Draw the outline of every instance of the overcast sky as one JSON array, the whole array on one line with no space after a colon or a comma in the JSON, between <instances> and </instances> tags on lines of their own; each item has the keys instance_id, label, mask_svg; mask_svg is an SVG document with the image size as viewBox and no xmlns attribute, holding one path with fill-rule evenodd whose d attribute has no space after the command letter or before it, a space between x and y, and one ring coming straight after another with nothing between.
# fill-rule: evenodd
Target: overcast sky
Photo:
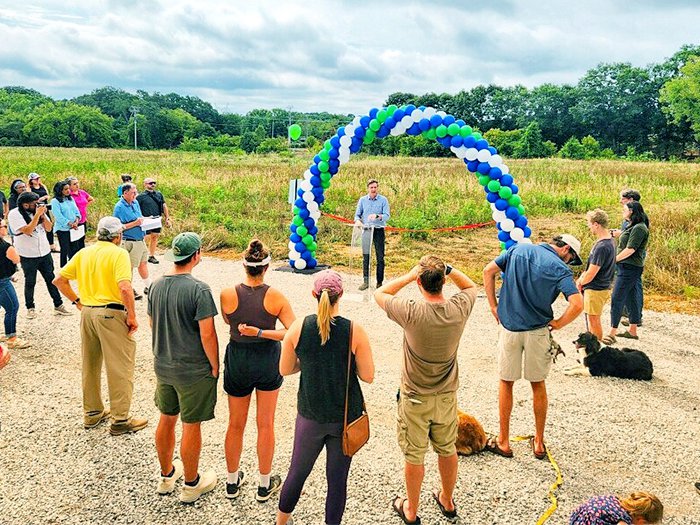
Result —
<instances>
[{"instance_id":1,"label":"overcast sky","mask_svg":"<svg viewBox=\"0 0 700 525\"><path fill-rule=\"evenodd\" d=\"M700 44L700 0L563 1L551 0L460 0L448 2L410 0L386 2L375 0L334 1L236 0L51 0L23 2L0 0L0 85L28 86L55 98L70 98L107 85L125 89L199 96L222 111L242 113L254 108L292 107L299 111L325 110L342 113L359 113L382 103L393 91L452 93L481 84L536 86L546 82L575 84L586 71L602 62L630 62L638 67L663 61L685 44Z\"/></svg>"}]
</instances>

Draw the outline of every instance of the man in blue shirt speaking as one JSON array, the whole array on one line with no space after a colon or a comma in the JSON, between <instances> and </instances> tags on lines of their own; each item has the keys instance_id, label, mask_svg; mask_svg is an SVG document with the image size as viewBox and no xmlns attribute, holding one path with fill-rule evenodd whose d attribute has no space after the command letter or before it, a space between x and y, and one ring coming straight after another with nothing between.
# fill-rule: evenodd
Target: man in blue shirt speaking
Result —
<instances>
[{"instance_id":1,"label":"man in blue shirt speaking","mask_svg":"<svg viewBox=\"0 0 700 525\"><path fill-rule=\"evenodd\" d=\"M144 294L148 294L151 282L147 266L148 252L144 239L145 233L141 227L143 217L136 197L138 193L135 184L128 182L122 185L122 195L114 209L113 215L120 220L123 225L123 242L122 246L129 254L132 270L137 267L144 284ZM136 300L142 299L142 295L134 290L134 295Z\"/></svg>"},{"instance_id":2,"label":"man in blue shirt speaking","mask_svg":"<svg viewBox=\"0 0 700 525\"><path fill-rule=\"evenodd\" d=\"M363 254L363 283L358 290L366 290L369 286L370 243L373 245L376 256L376 268L377 288L382 287L384 275L385 231L386 224L390 216L389 204L386 198L378 193L378 180L372 179L367 183L368 194L359 199L355 214L355 223L363 228L362 242Z\"/></svg>"},{"instance_id":3,"label":"man in blue shirt speaking","mask_svg":"<svg viewBox=\"0 0 700 525\"><path fill-rule=\"evenodd\" d=\"M533 394L533 406L536 430L531 445L535 458L542 459L547 457L544 441L544 432L548 402L545 381L551 366L552 360L550 331L560 329L578 317L583 308L583 299L574 281L572 272L567 265L580 265L580 241L571 235L563 234L553 238L550 242L536 245L521 243L516 244L487 265L483 273L485 291L493 315L501 326L498 349L499 387L499 436L487 443L487 450L505 457L513 457L509 442L510 419L513 403L513 383L522 377L531 383ZM561 292L569 303L563 315L555 320L552 305ZM496 299L495 288L496 275L504 273L500 299Z\"/></svg>"}]
</instances>

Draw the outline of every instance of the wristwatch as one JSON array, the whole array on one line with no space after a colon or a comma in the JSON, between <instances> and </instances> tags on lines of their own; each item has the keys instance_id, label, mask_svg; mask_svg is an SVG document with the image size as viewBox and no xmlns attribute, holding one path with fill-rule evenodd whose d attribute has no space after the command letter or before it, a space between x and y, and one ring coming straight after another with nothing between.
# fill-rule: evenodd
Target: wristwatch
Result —
<instances>
[{"instance_id":1,"label":"wristwatch","mask_svg":"<svg viewBox=\"0 0 700 525\"><path fill-rule=\"evenodd\" d=\"M449 264L444 265L446 266L445 275L449 275L453 269L453 267Z\"/></svg>"},{"instance_id":2,"label":"wristwatch","mask_svg":"<svg viewBox=\"0 0 700 525\"><path fill-rule=\"evenodd\" d=\"M80 302L80 298L78 297L70 304L75 305Z\"/></svg>"}]
</instances>

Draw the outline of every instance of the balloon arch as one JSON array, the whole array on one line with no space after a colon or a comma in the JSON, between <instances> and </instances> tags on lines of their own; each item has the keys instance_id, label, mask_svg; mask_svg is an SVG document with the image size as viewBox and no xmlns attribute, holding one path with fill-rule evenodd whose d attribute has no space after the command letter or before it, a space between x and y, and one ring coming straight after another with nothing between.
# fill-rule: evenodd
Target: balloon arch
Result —
<instances>
[{"instance_id":1,"label":"balloon arch","mask_svg":"<svg viewBox=\"0 0 700 525\"><path fill-rule=\"evenodd\" d=\"M351 154L356 153L365 145L389 135L398 136L404 133L415 136L420 135L438 142L464 161L469 172L474 174L483 188L498 230L497 236L502 249L506 249L516 243L530 243L531 230L528 225L518 188L497 150L462 120L430 107L418 107L410 104L399 107L392 105L381 109L373 108L365 115L356 117L347 125L338 129L336 134L324 143L323 149L314 157L311 166L306 170L294 204L294 217L290 226L289 249L289 265L297 269L314 268L318 263L316 257L318 228L317 223L321 216L320 207L325 199L325 190L329 188L332 177L338 173L340 166L349 160Z\"/></svg>"}]
</instances>

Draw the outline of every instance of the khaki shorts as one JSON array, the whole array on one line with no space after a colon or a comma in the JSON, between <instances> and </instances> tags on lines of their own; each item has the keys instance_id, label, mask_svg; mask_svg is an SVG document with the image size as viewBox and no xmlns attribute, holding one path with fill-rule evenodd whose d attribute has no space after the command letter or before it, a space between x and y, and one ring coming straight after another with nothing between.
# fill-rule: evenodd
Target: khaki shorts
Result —
<instances>
[{"instance_id":1,"label":"khaki shorts","mask_svg":"<svg viewBox=\"0 0 700 525\"><path fill-rule=\"evenodd\" d=\"M123 242L123 247L129 254L132 269L138 267L141 263L145 263L148 258L148 252L146 244L143 240L139 241L125 240Z\"/></svg>"},{"instance_id":2,"label":"khaki shorts","mask_svg":"<svg viewBox=\"0 0 700 525\"><path fill-rule=\"evenodd\" d=\"M611 290L584 290L584 313L590 315L598 316L602 315L603 308L609 299L611 294Z\"/></svg>"},{"instance_id":3,"label":"khaki shorts","mask_svg":"<svg viewBox=\"0 0 700 525\"><path fill-rule=\"evenodd\" d=\"M499 376L502 381L516 381L522 377L531 382L537 382L545 380L551 367L552 359L550 348L550 332L547 326L529 331L519 332L511 332L501 326L498 346L499 350L498 357Z\"/></svg>"},{"instance_id":4,"label":"khaki shorts","mask_svg":"<svg viewBox=\"0 0 700 525\"><path fill-rule=\"evenodd\" d=\"M181 420L185 423L195 423L214 419L214 411L217 399L217 379L210 375L190 385L184 386L176 386L163 383L158 380L154 397L154 401L161 414L173 416L181 413Z\"/></svg>"},{"instance_id":5,"label":"khaki shorts","mask_svg":"<svg viewBox=\"0 0 700 525\"><path fill-rule=\"evenodd\" d=\"M456 392L430 395L407 395L402 392L398 404L397 429L398 442L407 463L418 465L422 465L430 442L438 456L450 456L456 454L457 420Z\"/></svg>"}]
</instances>

